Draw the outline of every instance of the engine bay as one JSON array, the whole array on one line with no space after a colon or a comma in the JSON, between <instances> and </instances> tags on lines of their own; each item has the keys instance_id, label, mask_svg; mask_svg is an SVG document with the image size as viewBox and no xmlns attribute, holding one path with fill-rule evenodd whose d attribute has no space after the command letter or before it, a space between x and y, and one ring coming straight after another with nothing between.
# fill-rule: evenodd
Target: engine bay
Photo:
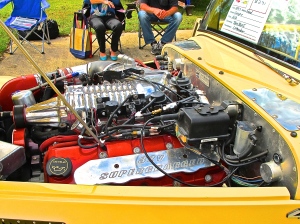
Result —
<instances>
[{"instance_id":1,"label":"engine bay","mask_svg":"<svg viewBox=\"0 0 300 224\"><path fill-rule=\"evenodd\" d=\"M265 120L246 104L211 77L203 70L192 62L183 63L168 51L170 55L160 56L152 64L136 63L132 58L122 55L118 61L94 62L84 65L59 70L46 74L71 107L70 109L40 75L28 75L25 86L22 91L17 89L22 80L17 78L12 80L1 88L1 98L12 96L10 101L2 105L2 110L0 114L1 134L0 174L2 180L54 183L61 184L150 186L203 186L210 187L217 186L237 187L286 186L294 196L296 174L291 170L295 163L289 149L282 152L282 148L288 149L286 142ZM290 166L282 166L283 162ZM281 147L275 147L278 142Z\"/></svg>"}]
</instances>

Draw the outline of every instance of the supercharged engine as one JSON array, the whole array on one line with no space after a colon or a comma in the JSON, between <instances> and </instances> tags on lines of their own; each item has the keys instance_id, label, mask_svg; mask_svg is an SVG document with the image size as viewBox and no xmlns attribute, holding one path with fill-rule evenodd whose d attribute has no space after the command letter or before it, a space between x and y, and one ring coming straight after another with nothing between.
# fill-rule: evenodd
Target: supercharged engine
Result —
<instances>
[{"instance_id":1,"label":"supercharged engine","mask_svg":"<svg viewBox=\"0 0 300 224\"><path fill-rule=\"evenodd\" d=\"M1 119L2 128L0 165L1 179L8 180L56 183L97 185L101 184L124 185L163 186L260 186L276 183L290 185L290 180L283 180L284 172L274 161L266 161L269 151L262 137L262 125L253 122L248 108L235 97L216 92L199 81L198 76L203 71L191 64L185 63L185 68L180 60L163 57L156 61L155 66L160 65L154 70L152 64L139 64L127 56L126 61L112 62L94 62L84 65L55 71L47 75L59 93L49 87L47 82L38 75L28 76L22 91L17 84L20 80L13 80L2 88L1 98L6 97L13 93L10 102L2 106ZM275 153L276 159L281 160L280 155Z\"/></svg>"}]
</instances>

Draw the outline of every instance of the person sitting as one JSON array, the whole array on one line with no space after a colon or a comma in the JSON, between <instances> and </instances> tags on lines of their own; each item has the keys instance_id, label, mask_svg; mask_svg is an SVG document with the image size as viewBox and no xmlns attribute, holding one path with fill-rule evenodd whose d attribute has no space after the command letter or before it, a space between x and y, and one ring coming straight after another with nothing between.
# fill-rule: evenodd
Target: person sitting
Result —
<instances>
[{"instance_id":1,"label":"person sitting","mask_svg":"<svg viewBox=\"0 0 300 224\"><path fill-rule=\"evenodd\" d=\"M178 10L178 0L139 0L140 5L140 9L138 13L138 17L142 30L145 44L151 44L152 48L151 53L155 55L161 54L161 51L164 44L171 42L174 38L177 30L182 20L182 14ZM162 36L161 40L157 42L152 31L150 22L157 22L159 21L168 23L168 25L165 32Z\"/></svg>"},{"instance_id":2,"label":"person sitting","mask_svg":"<svg viewBox=\"0 0 300 224\"><path fill-rule=\"evenodd\" d=\"M117 19L115 11L115 6L121 4L119 0L90 0L91 6L91 12L89 22L90 25L95 31L100 50L100 60L107 61L106 49L105 34L107 29L112 31L112 35L110 53L110 57L113 61L117 60L118 42L119 44L120 37L123 31L123 26L121 22Z\"/></svg>"}]
</instances>

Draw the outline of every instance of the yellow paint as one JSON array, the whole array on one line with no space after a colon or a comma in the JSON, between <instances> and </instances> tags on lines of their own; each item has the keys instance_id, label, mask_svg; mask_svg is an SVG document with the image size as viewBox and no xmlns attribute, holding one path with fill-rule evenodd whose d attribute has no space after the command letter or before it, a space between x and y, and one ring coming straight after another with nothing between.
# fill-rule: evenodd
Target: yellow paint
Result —
<instances>
[{"instance_id":1,"label":"yellow paint","mask_svg":"<svg viewBox=\"0 0 300 224\"><path fill-rule=\"evenodd\" d=\"M148 223L224 223L294 223L299 220L286 219L286 214L300 206L300 201L289 201L289 193L286 188L281 187L275 188L228 188L224 187L214 188L198 188L138 187L88 186L68 185L0 182L0 218L9 218L33 220L56 221L68 223Z\"/></svg>"}]
</instances>

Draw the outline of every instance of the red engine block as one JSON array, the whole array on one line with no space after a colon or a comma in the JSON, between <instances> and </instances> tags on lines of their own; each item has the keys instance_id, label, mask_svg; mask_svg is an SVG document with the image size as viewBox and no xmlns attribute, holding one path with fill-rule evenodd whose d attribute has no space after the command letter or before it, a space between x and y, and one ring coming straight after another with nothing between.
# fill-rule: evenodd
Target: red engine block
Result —
<instances>
[{"instance_id":1,"label":"red engine block","mask_svg":"<svg viewBox=\"0 0 300 224\"><path fill-rule=\"evenodd\" d=\"M108 150L105 151L98 147L87 149L82 148L77 145L77 141L64 141L62 136L60 143L53 144L58 139L48 139L47 143L49 146L44 158L44 164L45 182L55 183L74 184L74 171L88 161L98 159L104 155L108 158L135 154L133 150L141 149L140 139L116 141L112 142L106 142L105 144ZM193 173L180 172L171 175L174 177L188 183L202 186L215 184L221 181L225 176L225 172L217 166L213 166L207 168L201 169ZM144 146L147 152L152 152L156 151L167 150L167 145L172 144L172 148L182 148L182 146L176 137L169 135L165 135L161 136L157 136L149 137L144 139ZM140 186L138 185L147 186L175 186L179 184L166 176L158 178L147 178L132 180L122 185ZM205 176L209 174L209 182L205 181Z\"/></svg>"}]
</instances>

